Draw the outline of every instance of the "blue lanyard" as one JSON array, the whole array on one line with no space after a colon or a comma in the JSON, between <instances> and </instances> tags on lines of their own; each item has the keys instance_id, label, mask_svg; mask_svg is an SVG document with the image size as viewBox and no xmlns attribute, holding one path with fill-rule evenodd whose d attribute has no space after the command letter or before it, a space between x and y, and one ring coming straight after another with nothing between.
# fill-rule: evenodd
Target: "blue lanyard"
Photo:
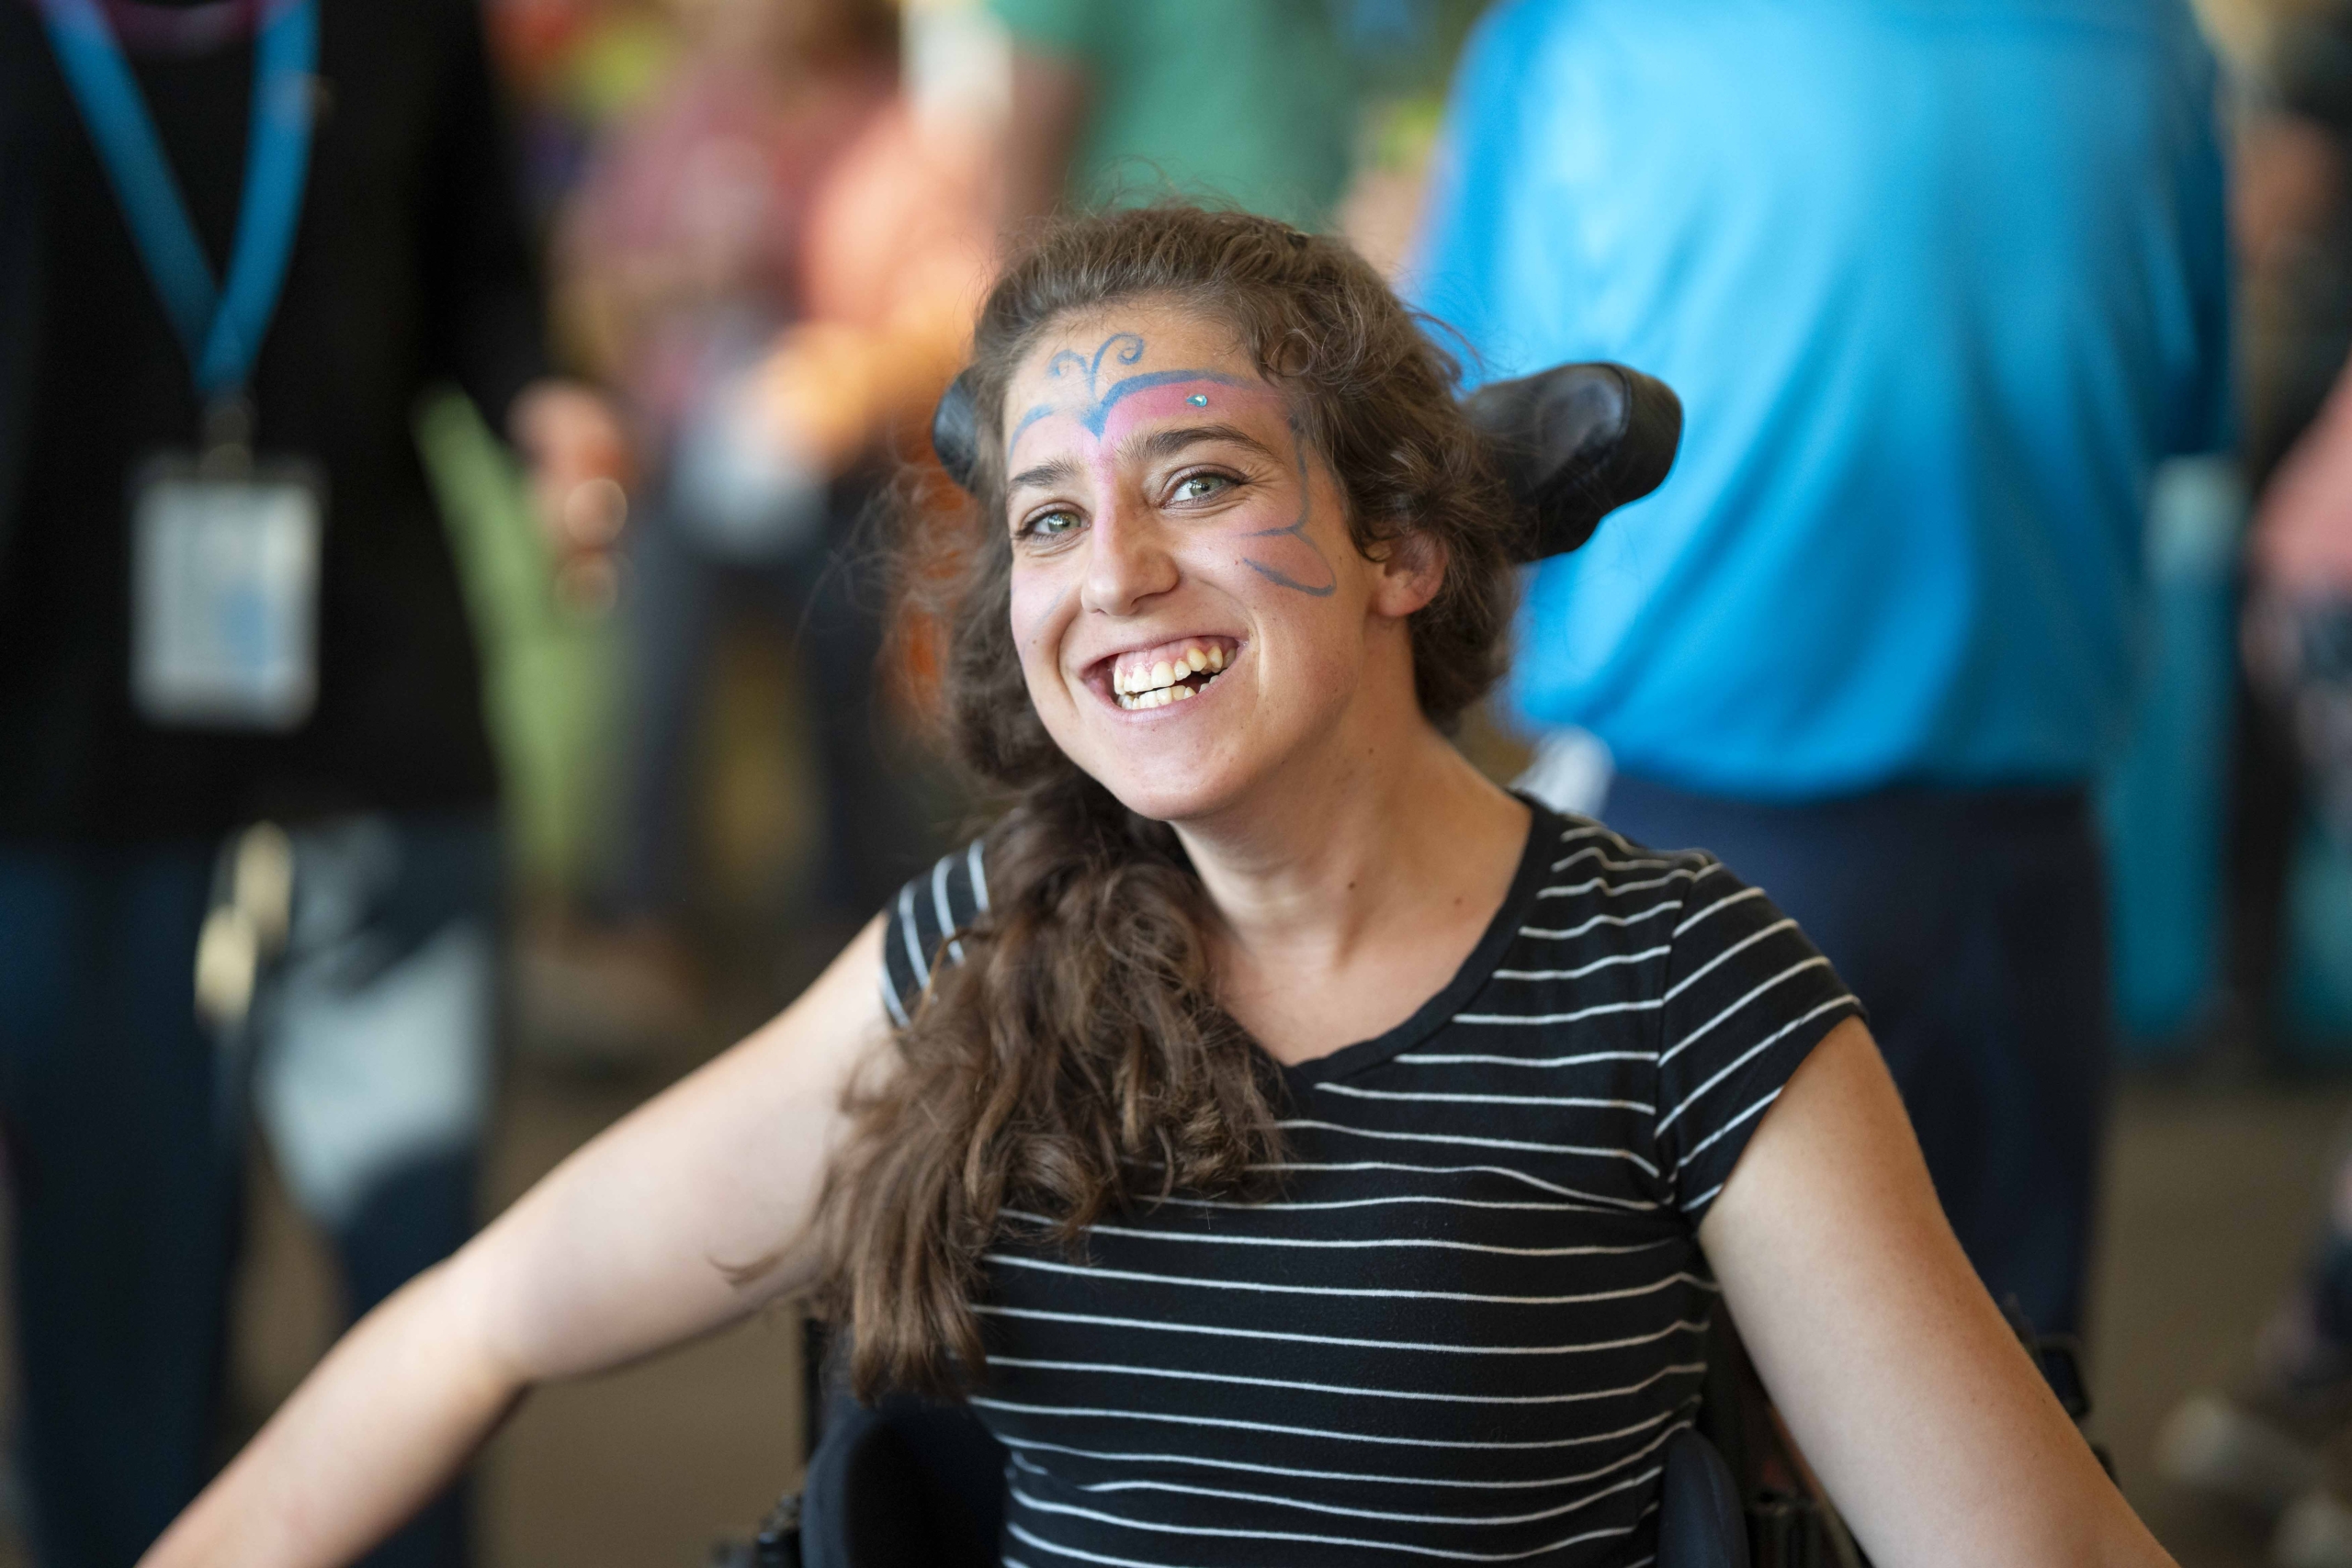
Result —
<instances>
[{"instance_id":1,"label":"blue lanyard","mask_svg":"<svg viewBox=\"0 0 2352 1568\"><path fill-rule=\"evenodd\" d=\"M40 0L49 35L157 291L187 353L198 393L209 401L243 389L278 299L300 216L311 128L311 81L317 55L317 0L275 6L259 31L245 173L233 248L224 284L217 287L182 195L164 157L154 126L119 41L96 0Z\"/></svg>"}]
</instances>

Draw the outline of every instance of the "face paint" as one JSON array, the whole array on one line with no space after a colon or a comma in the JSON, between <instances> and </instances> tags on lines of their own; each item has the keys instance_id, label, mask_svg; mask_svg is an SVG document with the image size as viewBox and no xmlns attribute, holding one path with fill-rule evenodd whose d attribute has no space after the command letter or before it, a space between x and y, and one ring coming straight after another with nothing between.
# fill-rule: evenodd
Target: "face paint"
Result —
<instances>
[{"instance_id":1,"label":"face paint","mask_svg":"<svg viewBox=\"0 0 2352 1568\"><path fill-rule=\"evenodd\" d=\"M1327 581L1319 587L1300 581L1254 558L1247 558L1245 562L1262 576L1280 586L1318 598L1330 596L1338 587L1338 576L1317 545L1305 534L1311 515L1311 490L1306 466L1305 444L1295 421L1292 424L1301 497L1300 512L1293 523L1283 527L1262 530L1245 536L1253 538L1294 537L1312 554Z\"/></svg>"},{"instance_id":2,"label":"face paint","mask_svg":"<svg viewBox=\"0 0 2352 1568\"><path fill-rule=\"evenodd\" d=\"M1016 449L1023 434L1035 423L1055 413L1069 413L1091 434L1100 438L1112 410L1124 399L1135 393L1187 381L1208 381L1235 387L1244 384L1219 372L1198 368L1170 369L1122 378L1104 389L1098 389L1103 359L1114 350L1114 364L1131 365L1140 359L1148 347L1143 336L1124 331L1105 338L1090 357L1069 349L1058 352L1047 362L1047 379L1059 381L1074 371L1082 372L1086 381L1082 401L1041 404L1027 409L1014 425L1006 444L1008 452ZM1194 394L1193 406L1205 406L1205 394Z\"/></svg>"},{"instance_id":3,"label":"face paint","mask_svg":"<svg viewBox=\"0 0 2352 1568\"><path fill-rule=\"evenodd\" d=\"M1023 412L1007 442L1008 457L1032 425L1056 414L1069 413L1096 440L1101 457L1104 432L1114 408L1130 396L1190 382L1206 381L1247 389L1250 384L1217 371L1202 368L1177 368L1121 378L1105 389L1101 388L1102 368L1106 356L1118 366L1136 363L1148 349L1144 336L1123 330L1105 338L1090 355L1065 348L1049 358L1045 375L1050 380L1060 380L1075 372L1085 378L1084 400L1039 403ZM1293 538L1313 557L1316 570L1304 575L1323 579L1319 585L1257 558L1244 557L1244 563L1276 585L1317 598L1329 597L1338 587L1338 573L1306 530L1311 518L1311 493L1303 432L1295 417L1289 420L1302 498L1298 515L1288 525L1241 536L1252 539ZM1182 400L1187 407L1206 408L1209 400L1206 392L1193 392Z\"/></svg>"},{"instance_id":4,"label":"face paint","mask_svg":"<svg viewBox=\"0 0 2352 1568\"><path fill-rule=\"evenodd\" d=\"M1384 670L1396 661L1375 570L1350 552L1344 491L1315 444L1313 421L1298 389L1264 372L1227 321L1176 304L1143 299L1136 310L1076 321L1041 342L1013 369L1004 391L1002 468L1011 556L1006 617L1031 705L1056 746L1129 807L1157 820L1185 821L1226 810L1308 750L1340 743L1368 687L1358 678L1375 656Z\"/></svg>"}]
</instances>

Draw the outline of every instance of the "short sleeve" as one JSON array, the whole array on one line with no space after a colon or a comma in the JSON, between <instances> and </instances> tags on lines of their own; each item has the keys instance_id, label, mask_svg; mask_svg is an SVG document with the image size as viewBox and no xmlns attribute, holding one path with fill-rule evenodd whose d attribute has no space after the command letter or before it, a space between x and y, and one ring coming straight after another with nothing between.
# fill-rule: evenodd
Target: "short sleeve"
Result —
<instances>
[{"instance_id":1,"label":"short sleeve","mask_svg":"<svg viewBox=\"0 0 2352 1568\"><path fill-rule=\"evenodd\" d=\"M1814 1046L1844 1019L1861 1016L1862 1009L1811 941L1759 889L1745 885L1713 857L1704 857L1671 936L1659 1030L1655 1136L1660 1177L1677 1207L1694 1225L1720 1191L1758 1123Z\"/></svg>"},{"instance_id":2,"label":"short sleeve","mask_svg":"<svg viewBox=\"0 0 2352 1568\"><path fill-rule=\"evenodd\" d=\"M989 0L989 10L1004 26L1016 45L1044 53L1067 57L1082 57L1091 53L1093 15L1101 0Z\"/></svg>"},{"instance_id":3,"label":"short sleeve","mask_svg":"<svg viewBox=\"0 0 2352 1568\"><path fill-rule=\"evenodd\" d=\"M956 937L990 909L982 840L976 840L905 885L887 909L880 986L884 1009L898 1028L907 1027L935 971L943 964L961 962L962 949Z\"/></svg>"}]
</instances>

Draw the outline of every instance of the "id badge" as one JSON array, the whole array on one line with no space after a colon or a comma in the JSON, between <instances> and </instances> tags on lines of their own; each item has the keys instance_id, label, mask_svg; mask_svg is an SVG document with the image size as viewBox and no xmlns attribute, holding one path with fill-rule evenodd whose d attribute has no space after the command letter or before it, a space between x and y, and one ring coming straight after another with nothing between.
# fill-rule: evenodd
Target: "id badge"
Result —
<instances>
[{"instance_id":1,"label":"id badge","mask_svg":"<svg viewBox=\"0 0 2352 1568\"><path fill-rule=\"evenodd\" d=\"M184 456L157 458L142 469L132 493L131 688L138 712L160 727L285 732L302 724L317 702L316 622L323 514L322 488L309 465L277 461L243 464L224 474Z\"/></svg>"}]
</instances>

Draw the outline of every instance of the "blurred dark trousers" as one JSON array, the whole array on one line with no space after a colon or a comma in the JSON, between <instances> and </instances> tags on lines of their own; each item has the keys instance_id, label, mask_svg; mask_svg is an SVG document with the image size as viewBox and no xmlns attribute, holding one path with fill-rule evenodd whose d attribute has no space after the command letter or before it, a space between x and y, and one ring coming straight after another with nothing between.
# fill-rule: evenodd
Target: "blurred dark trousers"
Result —
<instances>
[{"instance_id":1,"label":"blurred dark trousers","mask_svg":"<svg viewBox=\"0 0 2352 1568\"><path fill-rule=\"evenodd\" d=\"M1893 790L1828 802L1771 807L1696 795L1623 775L1612 782L1603 817L1614 830L1654 848L1706 848L1794 917L1870 1010L1870 1025L1901 1089L1940 1199L1962 1246L1996 1299L2014 1292L2041 1331L2080 1333L2110 1076L2109 981L2102 868L2087 800L2081 792Z\"/></svg>"},{"instance_id":2,"label":"blurred dark trousers","mask_svg":"<svg viewBox=\"0 0 2352 1568\"><path fill-rule=\"evenodd\" d=\"M127 1568L196 1493L221 1457L226 1303L242 1195L246 1077L195 1018L192 978L197 939L213 891L220 845L196 841L120 847L0 844L0 1121L14 1211L15 1314L23 1386L17 1438L40 1568ZM265 1099L275 1073L280 1133L306 1105L301 1081L347 1074L322 997L342 997L345 1039L433 1014L431 961L458 939L434 940L478 918L497 886L496 833L484 815L434 819L357 818L322 831L298 830L294 942L255 1008L256 1034L281 1033L262 1049ZM329 1225L355 1315L458 1246L472 1229L475 1153L471 1134L401 1146L376 1136L380 1157L352 1180ZM465 1500L453 1494L368 1562L379 1568L452 1568L465 1560ZM358 841L372 877L315 874L321 855ZM280 1168L299 1189L304 1156L279 1138ZM298 1030L311 1037L307 1052L281 1049Z\"/></svg>"},{"instance_id":3,"label":"blurred dark trousers","mask_svg":"<svg viewBox=\"0 0 2352 1568\"><path fill-rule=\"evenodd\" d=\"M714 683L714 645L720 627L738 614L762 617L790 637L823 790L820 859L809 914L820 920L859 925L932 858L933 831L903 761L889 757L888 724L878 677L886 586L859 547L856 522L867 491L840 484L825 536L773 560L736 559L715 554L658 509L650 508L631 532L628 599L633 669L626 832L612 895L622 914L674 917L685 912L695 867L687 789L695 739Z\"/></svg>"},{"instance_id":4,"label":"blurred dark trousers","mask_svg":"<svg viewBox=\"0 0 2352 1568\"><path fill-rule=\"evenodd\" d=\"M0 1116L14 1200L14 1306L22 1390L17 1441L42 1568L119 1568L130 1563L201 1486L213 1456L228 1273L241 1171L232 1138L224 1135L214 1046L192 1010L192 960L211 884L214 845L192 843L128 849L0 849Z\"/></svg>"}]
</instances>

